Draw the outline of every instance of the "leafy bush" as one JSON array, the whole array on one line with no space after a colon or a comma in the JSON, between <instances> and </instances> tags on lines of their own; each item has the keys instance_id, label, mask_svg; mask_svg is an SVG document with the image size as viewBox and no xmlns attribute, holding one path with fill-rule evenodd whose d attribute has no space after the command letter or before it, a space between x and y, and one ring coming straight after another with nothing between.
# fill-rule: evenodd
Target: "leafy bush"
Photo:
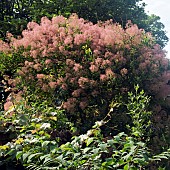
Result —
<instances>
[{"instance_id":1,"label":"leafy bush","mask_svg":"<svg viewBox=\"0 0 170 170\"><path fill-rule=\"evenodd\" d=\"M17 132L17 138L10 142L0 147L0 155L6 158L4 162L12 161L15 157L19 161L26 167L29 169L71 169L110 169L120 169L124 170L133 169L147 169L150 163L156 162L159 163L163 159L168 159L170 156L170 150L166 151L157 155L152 155L147 145L147 141L149 140L149 136L146 138L146 130L143 128L148 128L150 125L149 118L151 114L147 109L149 102L149 97L145 95L143 91L138 92L139 87L135 86L135 93L128 93L129 99L127 103L113 103L109 106L111 107L109 112L103 120L97 121L93 127L84 134L78 136L74 136L71 141L61 144L60 144L56 137L55 139L51 138L51 129L55 129L61 119L60 115L61 111L57 110L55 116L50 107L44 110L41 105L40 110L45 111L45 115L41 113L41 117L36 117L34 112L39 112L39 109L32 108L32 110L23 110L23 106L17 107L14 114L11 118L13 127L18 128L14 130ZM102 133L101 127L109 122L115 109L119 109L120 105L125 105L132 120L133 124L131 127L129 124L130 133L126 135L123 131L114 136L110 136L104 137ZM19 111L26 112L24 114ZM2 120L3 115L1 115ZM64 120L63 122L68 122ZM59 115L59 119L57 119Z\"/></svg>"},{"instance_id":2,"label":"leafy bush","mask_svg":"<svg viewBox=\"0 0 170 170\"><path fill-rule=\"evenodd\" d=\"M41 105L36 103L32 103L31 102L29 106L25 101L21 101L17 105L13 105L8 111L0 113L0 121L1 125L0 127L1 131L1 135L4 134L10 134L10 138L6 140L7 145L2 146L1 143L0 150L1 150L0 157L1 157L0 161L0 165L10 163L10 161L16 161L15 157L18 150L22 149L22 143L26 141L25 149L30 149L34 146L34 141L39 142L51 140L55 139L55 140L59 145L71 139L73 128L72 123L68 121L64 113L61 109L48 106L48 104L45 100ZM7 155L3 152L8 149L9 153Z\"/></svg>"}]
</instances>

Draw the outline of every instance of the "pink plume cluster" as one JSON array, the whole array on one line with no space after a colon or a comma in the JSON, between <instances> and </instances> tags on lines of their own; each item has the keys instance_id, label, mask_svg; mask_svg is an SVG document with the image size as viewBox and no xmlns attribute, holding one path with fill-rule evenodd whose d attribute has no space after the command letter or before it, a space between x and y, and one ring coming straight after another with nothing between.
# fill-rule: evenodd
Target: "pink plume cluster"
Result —
<instances>
[{"instance_id":1,"label":"pink plume cluster","mask_svg":"<svg viewBox=\"0 0 170 170\"><path fill-rule=\"evenodd\" d=\"M126 29L124 29L118 24L113 24L112 21L100 22L97 25L80 18L74 13L70 18L67 19L62 16L55 17L51 20L45 17L42 18L40 24L33 22L28 23L27 30L22 31L22 38L17 39L13 38L11 40L10 45L0 42L1 44L0 51L7 51L12 49L15 51L22 49L22 53L26 60L24 65L18 73L21 77L25 78L27 83L26 86L32 83L32 81L38 83L36 87L46 92L57 87L62 89L67 92L63 107L69 112L74 112L78 109L82 109L82 110L91 105L97 104L95 99L97 95L100 100L108 101L119 91L119 92L130 89L130 84L139 80L139 83L147 83L148 87L153 78L157 78L163 71L167 69L168 63L167 59L165 57L165 53L159 46L154 44L154 40L151 35L130 22L127 23ZM145 84L143 84L143 88L145 88Z\"/></svg>"}]
</instances>

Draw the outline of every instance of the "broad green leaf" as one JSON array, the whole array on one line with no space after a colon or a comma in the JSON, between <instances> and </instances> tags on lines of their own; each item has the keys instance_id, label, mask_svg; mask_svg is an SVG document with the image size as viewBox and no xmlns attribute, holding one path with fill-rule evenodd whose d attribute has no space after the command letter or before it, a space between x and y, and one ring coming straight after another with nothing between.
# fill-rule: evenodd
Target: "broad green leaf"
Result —
<instances>
[{"instance_id":1,"label":"broad green leaf","mask_svg":"<svg viewBox=\"0 0 170 170\"><path fill-rule=\"evenodd\" d=\"M19 157L20 159L23 154L23 151L18 151L16 154L16 158L18 161Z\"/></svg>"},{"instance_id":2,"label":"broad green leaf","mask_svg":"<svg viewBox=\"0 0 170 170\"><path fill-rule=\"evenodd\" d=\"M87 148L83 149L83 152L84 154L90 150L92 149L89 147L85 147Z\"/></svg>"},{"instance_id":3,"label":"broad green leaf","mask_svg":"<svg viewBox=\"0 0 170 170\"><path fill-rule=\"evenodd\" d=\"M48 155L44 155L40 156L40 160L42 160L48 157L50 157L50 154L46 154Z\"/></svg>"},{"instance_id":4,"label":"broad green leaf","mask_svg":"<svg viewBox=\"0 0 170 170\"><path fill-rule=\"evenodd\" d=\"M107 145L108 147L107 143L102 143L104 144L100 144L99 146L101 150L107 152Z\"/></svg>"},{"instance_id":5,"label":"broad green leaf","mask_svg":"<svg viewBox=\"0 0 170 170\"><path fill-rule=\"evenodd\" d=\"M44 162L43 161L44 164L51 160L51 157L47 155L49 155L50 154L46 155Z\"/></svg>"},{"instance_id":6,"label":"broad green leaf","mask_svg":"<svg viewBox=\"0 0 170 170\"><path fill-rule=\"evenodd\" d=\"M29 156L28 157L27 163L28 161L30 163L33 158L35 159L35 157L42 155L44 154L42 153L37 153L33 154L32 154Z\"/></svg>"},{"instance_id":7,"label":"broad green leaf","mask_svg":"<svg viewBox=\"0 0 170 170\"><path fill-rule=\"evenodd\" d=\"M42 146L43 148L47 146L50 142L51 141L44 141L42 144Z\"/></svg>"},{"instance_id":8,"label":"broad green leaf","mask_svg":"<svg viewBox=\"0 0 170 170\"><path fill-rule=\"evenodd\" d=\"M95 154L98 154L100 149L101 148L95 148L91 151Z\"/></svg>"},{"instance_id":9,"label":"broad green leaf","mask_svg":"<svg viewBox=\"0 0 170 170\"><path fill-rule=\"evenodd\" d=\"M23 159L24 162L26 158L27 160L27 157L32 153L28 152L26 153L24 153L22 157Z\"/></svg>"},{"instance_id":10,"label":"broad green leaf","mask_svg":"<svg viewBox=\"0 0 170 170\"><path fill-rule=\"evenodd\" d=\"M86 146L88 146L93 142L94 138L91 137L87 139L86 142Z\"/></svg>"},{"instance_id":11,"label":"broad green leaf","mask_svg":"<svg viewBox=\"0 0 170 170\"><path fill-rule=\"evenodd\" d=\"M123 169L124 170L129 170L129 164L126 164Z\"/></svg>"}]
</instances>

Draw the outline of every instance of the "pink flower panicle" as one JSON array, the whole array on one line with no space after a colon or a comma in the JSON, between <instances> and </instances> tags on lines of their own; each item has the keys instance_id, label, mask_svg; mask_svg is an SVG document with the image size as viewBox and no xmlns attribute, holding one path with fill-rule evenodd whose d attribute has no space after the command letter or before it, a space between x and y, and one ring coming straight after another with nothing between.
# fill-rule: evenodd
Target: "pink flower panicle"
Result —
<instances>
[{"instance_id":1,"label":"pink flower panicle","mask_svg":"<svg viewBox=\"0 0 170 170\"><path fill-rule=\"evenodd\" d=\"M91 65L90 68L89 68L92 73L97 72L98 72L99 68L95 65Z\"/></svg>"},{"instance_id":2,"label":"pink flower panicle","mask_svg":"<svg viewBox=\"0 0 170 170\"><path fill-rule=\"evenodd\" d=\"M79 64L75 63L73 69L76 73L77 72L80 71L83 67Z\"/></svg>"},{"instance_id":3,"label":"pink flower panicle","mask_svg":"<svg viewBox=\"0 0 170 170\"><path fill-rule=\"evenodd\" d=\"M107 75L104 74L100 74L100 81L105 82L107 79Z\"/></svg>"},{"instance_id":4,"label":"pink flower panicle","mask_svg":"<svg viewBox=\"0 0 170 170\"><path fill-rule=\"evenodd\" d=\"M4 42L1 40L0 41L0 52L9 53L10 53L11 49L9 44Z\"/></svg>"},{"instance_id":5,"label":"pink flower panicle","mask_svg":"<svg viewBox=\"0 0 170 170\"><path fill-rule=\"evenodd\" d=\"M49 82L49 85L51 89L55 89L57 86L56 82Z\"/></svg>"},{"instance_id":6,"label":"pink flower panicle","mask_svg":"<svg viewBox=\"0 0 170 170\"><path fill-rule=\"evenodd\" d=\"M66 102L64 102L63 107L65 109L69 112L74 112L76 109L77 99L75 98L70 98L66 100L68 101Z\"/></svg>"},{"instance_id":7,"label":"pink flower panicle","mask_svg":"<svg viewBox=\"0 0 170 170\"><path fill-rule=\"evenodd\" d=\"M45 77L45 75L43 74L37 74L37 78L40 79L44 79Z\"/></svg>"},{"instance_id":8,"label":"pink flower panicle","mask_svg":"<svg viewBox=\"0 0 170 170\"><path fill-rule=\"evenodd\" d=\"M80 77L78 81L79 87L82 87L80 88L84 89L88 86L89 82L90 82L88 78L82 77Z\"/></svg>"},{"instance_id":9,"label":"pink flower panicle","mask_svg":"<svg viewBox=\"0 0 170 170\"><path fill-rule=\"evenodd\" d=\"M75 90L72 92L72 96L75 97L80 97L83 92L83 91L80 87L80 89Z\"/></svg>"},{"instance_id":10,"label":"pink flower panicle","mask_svg":"<svg viewBox=\"0 0 170 170\"><path fill-rule=\"evenodd\" d=\"M112 68L107 68L105 71L106 75L108 79L113 78L115 77L115 73L110 69Z\"/></svg>"}]
</instances>

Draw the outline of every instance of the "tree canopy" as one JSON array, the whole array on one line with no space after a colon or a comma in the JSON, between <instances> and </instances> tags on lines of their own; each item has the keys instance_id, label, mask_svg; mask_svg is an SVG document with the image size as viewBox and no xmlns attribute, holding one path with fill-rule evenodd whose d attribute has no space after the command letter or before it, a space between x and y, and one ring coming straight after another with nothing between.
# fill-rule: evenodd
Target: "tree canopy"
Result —
<instances>
[{"instance_id":1,"label":"tree canopy","mask_svg":"<svg viewBox=\"0 0 170 170\"><path fill-rule=\"evenodd\" d=\"M0 35L4 40L7 30L15 35L20 35L23 29L25 29L28 22L33 20L39 23L42 16L46 16L51 19L55 15L62 15L66 17L70 16L73 13L77 13L79 17L86 19L95 23L100 20L103 21L110 19L113 19L113 22L118 22L124 27L129 19L135 24L136 24L141 28L148 32L151 32L156 39L156 42L163 47L167 44L168 38L164 29L164 25L160 21L160 17L155 15L150 16L146 14L145 9L146 4L141 1L143 0L130 0L132 1L126 0L83 0L85 1L79 0L50 0L46 1L42 0L0 0Z\"/></svg>"}]
</instances>

